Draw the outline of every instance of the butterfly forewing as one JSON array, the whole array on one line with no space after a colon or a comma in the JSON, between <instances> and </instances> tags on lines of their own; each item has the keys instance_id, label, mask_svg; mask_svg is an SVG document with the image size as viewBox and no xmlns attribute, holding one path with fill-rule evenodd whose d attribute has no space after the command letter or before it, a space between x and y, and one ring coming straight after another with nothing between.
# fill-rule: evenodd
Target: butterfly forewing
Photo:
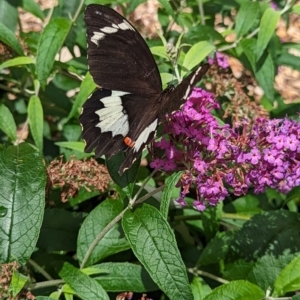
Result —
<instances>
[{"instance_id":1,"label":"butterfly forewing","mask_svg":"<svg viewBox=\"0 0 300 300\"><path fill-rule=\"evenodd\" d=\"M208 69L207 65L202 66L188 76L174 89L170 87L162 91L160 75L153 57L147 45L141 36L128 21L112 9L100 5L92 4L87 6L85 13L85 21L87 26L88 60L90 72L96 84L100 87L89 98L83 106L83 110L80 119L83 129L83 138L86 143L85 151L90 152L94 149L97 157L104 155L108 158L121 151L126 151L126 157L119 170L120 175L130 167L146 146L154 137L156 129L159 123L164 120L166 113L171 113L179 108L190 94L194 85L198 82Z\"/></svg>"},{"instance_id":2,"label":"butterfly forewing","mask_svg":"<svg viewBox=\"0 0 300 300\"><path fill-rule=\"evenodd\" d=\"M88 49L87 47L89 69L95 83L104 88L114 90L124 91L145 96L149 94L161 93L161 81L157 66L151 53L147 45L144 40L132 25L124 18L116 12L108 7L93 4L86 7L85 15L85 22L87 26L87 37Z\"/></svg>"}]
</instances>

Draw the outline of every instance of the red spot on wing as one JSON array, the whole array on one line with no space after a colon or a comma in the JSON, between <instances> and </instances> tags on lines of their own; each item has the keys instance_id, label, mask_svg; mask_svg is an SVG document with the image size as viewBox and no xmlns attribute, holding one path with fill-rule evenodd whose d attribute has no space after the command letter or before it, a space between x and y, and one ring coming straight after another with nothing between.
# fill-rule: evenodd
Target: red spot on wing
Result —
<instances>
[{"instance_id":1,"label":"red spot on wing","mask_svg":"<svg viewBox=\"0 0 300 300\"><path fill-rule=\"evenodd\" d=\"M129 137L128 136L124 138L124 142L127 146L131 148L135 145L135 141L134 141Z\"/></svg>"}]
</instances>

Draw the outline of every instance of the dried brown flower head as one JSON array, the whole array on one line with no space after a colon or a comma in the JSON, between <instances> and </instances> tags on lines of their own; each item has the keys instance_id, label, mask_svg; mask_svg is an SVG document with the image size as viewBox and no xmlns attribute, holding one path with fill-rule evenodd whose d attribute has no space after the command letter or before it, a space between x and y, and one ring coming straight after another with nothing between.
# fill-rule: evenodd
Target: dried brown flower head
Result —
<instances>
[{"instance_id":1,"label":"dried brown flower head","mask_svg":"<svg viewBox=\"0 0 300 300\"><path fill-rule=\"evenodd\" d=\"M103 192L108 189L111 182L112 182L107 169L104 165L99 164L95 159L91 158L90 159L78 160L73 157L67 162L63 162L62 156L60 159L53 160L49 165L47 169L48 173L48 188L60 187L62 191L61 196L62 201L65 202L70 198L76 195L80 188L84 188L88 191L99 191Z\"/></svg>"}]
</instances>

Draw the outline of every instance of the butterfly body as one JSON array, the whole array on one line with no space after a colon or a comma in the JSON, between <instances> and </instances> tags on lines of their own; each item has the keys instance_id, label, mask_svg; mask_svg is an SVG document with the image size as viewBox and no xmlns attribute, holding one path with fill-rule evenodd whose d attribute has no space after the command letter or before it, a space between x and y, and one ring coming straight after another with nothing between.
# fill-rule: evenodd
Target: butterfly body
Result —
<instances>
[{"instance_id":1,"label":"butterfly body","mask_svg":"<svg viewBox=\"0 0 300 300\"><path fill-rule=\"evenodd\" d=\"M80 119L83 129L83 138L86 143L85 151L90 152L94 149L97 157L105 154L108 159L120 151L126 152L126 157L119 170L120 175L130 167L146 146L154 137L157 125L165 119L165 115L179 109L191 92L193 85L199 81L208 68L207 64L200 67L192 73L180 84L175 88L171 85L163 91L161 81L157 66L151 53L143 38L128 21L112 9L99 5L92 4L87 6L85 14L85 20L87 27L87 38L88 46L87 50L89 70L96 84L100 87L89 98L83 106L83 110Z\"/></svg>"}]
</instances>

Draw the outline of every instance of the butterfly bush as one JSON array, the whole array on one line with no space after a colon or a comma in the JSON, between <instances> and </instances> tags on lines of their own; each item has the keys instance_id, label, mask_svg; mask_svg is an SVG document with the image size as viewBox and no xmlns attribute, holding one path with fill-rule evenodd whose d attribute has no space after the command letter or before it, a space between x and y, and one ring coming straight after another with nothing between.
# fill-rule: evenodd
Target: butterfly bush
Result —
<instances>
[{"instance_id":1,"label":"butterfly bush","mask_svg":"<svg viewBox=\"0 0 300 300\"><path fill-rule=\"evenodd\" d=\"M192 205L198 210L203 211L207 205L216 205L232 192L238 196L246 194L249 188L253 188L255 193L264 192L267 187L274 188L283 193L287 193L294 187L300 185L300 123L287 118L271 120L259 117L251 128L246 119L241 127L234 129L229 126L218 121L211 113L213 109L218 109L219 105L214 98L212 94L200 88L195 88L183 107L181 111L177 111L167 118L164 131L170 139L163 138L159 141L154 141L152 146L154 151L163 150L163 157L154 159L150 164L151 168L160 169L169 172L183 170L179 185L182 187L180 197L177 201L183 206L186 206L185 197L192 186L196 188L197 199Z\"/></svg>"}]
</instances>

